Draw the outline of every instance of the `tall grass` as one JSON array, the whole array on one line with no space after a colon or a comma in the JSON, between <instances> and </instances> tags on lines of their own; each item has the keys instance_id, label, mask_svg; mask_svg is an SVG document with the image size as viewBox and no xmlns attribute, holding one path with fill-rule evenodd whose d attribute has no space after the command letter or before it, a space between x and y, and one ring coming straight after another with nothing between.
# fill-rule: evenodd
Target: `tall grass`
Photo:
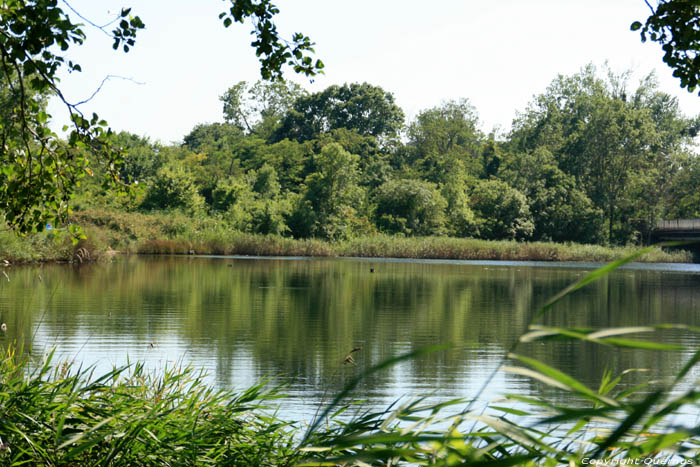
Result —
<instances>
[{"instance_id":1,"label":"tall grass","mask_svg":"<svg viewBox=\"0 0 700 467\"><path fill-rule=\"evenodd\" d=\"M88 257L96 259L110 251L109 246L100 242L96 231L90 228L86 229L90 239L81 240L78 244L74 244L69 235L62 232L46 231L21 237L0 222L0 259L15 263L46 262L81 262Z\"/></svg>"},{"instance_id":2,"label":"tall grass","mask_svg":"<svg viewBox=\"0 0 700 467\"><path fill-rule=\"evenodd\" d=\"M0 362L0 465L125 465L217 465L264 466L291 465L299 458L289 425L268 414L268 405L280 395L273 390L266 390L262 382L239 394L228 391L215 391L203 382L202 375L189 368L167 368L160 374L146 372L141 364L118 368L96 378L87 370L76 370L70 365L52 366L51 355L38 368L30 369L25 360L9 349Z\"/></svg>"},{"instance_id":3,"label":"tall grass","mask_svg":"<svg viewBox=\"0 0 700 467\"><path fill-rule=\"evenodd\" d=\"M582 407L558 404L543 397L507 396L506 403L491 404L486 411L470 410L453 415L442 415L446 407L467 403L457 400L434 404L420 398L411 400L392 410L366 413L319 436L321 442L299 448L308 455L300 465L428 465L432 466L483 465L493 466L514 465L588 465L600 462L607 465L625 462L638 465L662 464L677 465L682 463L695 465L700 459L700 427L680 425L676 417L690 405L697 410L700 393L694 385L683 391L674 391L700 358L699 351L689 359L677 376L663 387L649 391L646 385L623 390L617 387L629 370L616 375L606 372L598 388L591 388L554 368L522 355L508 355L510 366L504 366L502 370L525 376L568 393L572 399L587 400L588 404ZM617 346L664 347L644 342L618 337L634 331L625 329L586 331L535 327L523 339L533 341L543 337L579 339L613 347Z\"/></svg>"},{"instance_id":4,"label":"tall grass","mask_svg":"<svg viewBox=\"0 0 700 467\"><path fill-rule=\"evenodd\" d=\"M492 241L460 238L430 237L420 238L376 235L337 242L330 242L313 239L299 240L277 236L247 234L232 230L222 221L212 218L192 218L176 212L153 214L129 213L99 209L74 212L70 221L82 226L88 237L79 246L89 252L91 258L98 259L114 252L150 254L191 254L335 257L378 257L436 259L485 260L581 261L606 262L625 257L640 249L636 247L608 247L596 245L564 244L540 242ZM18 239L10 232L0 230L0 258L11 262L48 261L74 261L76 249L66 240L57 247L51 243L52 233L44 233ZM682 250L668 251L657 247L638 259L647 262L692 262L692 254Z\"/></svg>"},{"instance_id":5,"label":"tall grass","mask_svg":"<svg viewBox=\"0 0 700 467\"><path fill-rule=\"evenodd\" d=\"M185 238L148 240L137 246L137 252L143 254L195 254L276 256L343 257L398 258L466 260L549 261L574 261L607 262L626 257L642 249L638 247L608 247L596 245L564 244L540 242L492 241L485 240L436 237L397 237L381 235L332 243L316 239L298 240L276 236L267 236L234 232L208 232ZM685 250L667 251L657 247L638 257L640 262L668 262L683 263L692 262L692 255Z\"/></svg>"},{"instance_id":6,"label":"tall grass","mask_svg":"<svg viewBox=\"0 0 700 467\"><path fill-rule=\"evenodd\" d=\"M491 241L484 240L438 237L408 238L385 236L377 236L356 239L339 244L337 250L341 256L413 258L470 260L520 260L543 261L580 261L607 262L624 258L642 249L638 247L610 247L569 243L565 244L541 242ZM645 254L639 256L636 260L646 262L692 262L692 256L684 250L668 251L656 247L646 250Z\"/></svg>"}]
</instances>

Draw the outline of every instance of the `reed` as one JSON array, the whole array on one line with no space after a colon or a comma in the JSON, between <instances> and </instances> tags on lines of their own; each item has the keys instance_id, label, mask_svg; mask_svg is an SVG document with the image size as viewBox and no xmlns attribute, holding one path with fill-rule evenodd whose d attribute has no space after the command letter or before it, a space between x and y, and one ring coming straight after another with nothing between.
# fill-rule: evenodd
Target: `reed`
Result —
<instances>
[{"instance_id":1,"label":"reed","mask_svg":"<svg viewBox=\"0 0 700 467\"><path fill-rule=\"evenodd\" d=\"M582 261L603 263L626 257L642 248L633 246L621 247L607 247L595 245L563 244L540 242L493 241L484 240L436 237L397 237L380 235L332 243L319 240L298 240L275 236L268 236L231 232L227 233L211 233L173 240L151 240L139 245L136 251L146 254L166 254L194 252L201 254L229 255L278 256L402 258L468 260L539 261ZM692 254L683 250L667 251L659 247L652 249L637 259L642 262L668 262L683 263L692 262Z\"/></svg>"},{"instance_id":2,"label":"reed","mask_svg":"<svg viewBox=\"0 0 700 467\"><path fill-rule=\"evenodd\" d=\"M308 239L299 240L280 236L248 234L235 231L219 220L211 218L192 218L176 212L148 214L119 212L99 209L74 212L71 221L82 226L88 238L75 248L66 238L57 246L53 240L55 233L45 232L18 239L9 231L0 229L0 258L13 262L52 261L74 261L77 248L86 248L90 253L90 258L100 258L114 251L145 254L186 254L190 253L222 255L345 257L381 257L425 259L567 261L607 262L627 256L639 250L637 246L612 247L568 243L493 241L465 238L431 237L405 237L382 235L373 235L336 242ZM682 250L666 250L656 247L637 260L647 262L693 262L692 253Z\"/></svg>"},{"instance_id":3,"label":"reed","mask_svg":"<svg viewBox=\"0 0 700 467\"><path fill-rule=\"evenodd\" d=\"M269 404L280 394L261 383L241 393L214 390L203 382L203 375L188 368L168 367L161 374L149 373L140 364L117 368L96 378L89 370L75 369L70 365L53 366L51 355L38 367L31 367L25 360L10 348L0 362L0 464L9 466L22 465L121 465L125 466L156 465L258 465L263 466L292 465L301 456L295 447L290 424L277 419L268 412Z\"/></svg>"}]
</instances>

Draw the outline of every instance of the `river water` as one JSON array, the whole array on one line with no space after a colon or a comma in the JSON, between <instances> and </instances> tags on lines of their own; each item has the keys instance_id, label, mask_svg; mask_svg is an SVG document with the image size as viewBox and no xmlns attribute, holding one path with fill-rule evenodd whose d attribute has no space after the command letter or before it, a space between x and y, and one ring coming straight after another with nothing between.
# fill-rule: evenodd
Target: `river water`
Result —
<instances>
[{"instance_id":1,"label":"river water","mask_svg":"<svg viewBox=\"0 0 700 467\"><path fill-rule=\"evenodd\" d=\"M94 366L97 374L128 362L142 361L155 372L167 365L187 364L206 370L211 383L221 388L244 389L265 377L287 385L279 414L284 418L308 420L356 375L387 358L441 343L453 347L402 363L366 377L352 394L372 406L383 407L401 397L425 394L437 399L472 398L502 362L506 351L526 330L534 311L556 293L600 265L581 263L480 262L459 261L213 257L192 257L117 257L110 263L5 268L8 278L0 275L0 319L8 328L0 337L0 346L16 341L30 349L37 358L54 348L58 359ZM618 270L565 298L535 323L589 329L669 323L700 326L700 265L634 265ZM519 344L515 352L537 358L596 388L606 368L616 373L628 368L648 369L625 376L623 387L673 376L700 344L700 334L676 329L628 337L683 345L686 350L662 351L619 349L571 341ZM541 385L521 375L497 371L480 399L487 402L508 393L524 395L542 394ZM355 347L362 348L351 355L356 364L343 364L346 354ZM544 390L550 397L566 399L567 395L553 390Z\"/></svg>"}]
</instances>

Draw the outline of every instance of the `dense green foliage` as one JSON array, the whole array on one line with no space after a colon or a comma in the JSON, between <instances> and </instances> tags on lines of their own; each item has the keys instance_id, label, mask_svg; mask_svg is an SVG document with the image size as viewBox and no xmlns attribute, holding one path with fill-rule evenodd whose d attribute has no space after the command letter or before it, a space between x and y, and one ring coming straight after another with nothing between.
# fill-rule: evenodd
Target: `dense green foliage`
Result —
<instances>
[{"instance_id":1,"label":"dense green foliage","mask_svg":"<svg viewBox=\"0 0 700 467\"><path fill-rule=\"evenodd\" d=\"M344 128L365 136L372 136L381 140L395 136L403 123L404 113L394 102L393 95L367 83L354 83L341 86L333 85L321 92L308 95L303 95L296 99L292 107L284 116L276 136L276 140L291 139L299 141L309 140L336 129Z\"/></svg>"},{"instance_id":2,"label":"dense green foliage","mask_svg":"<svg viewBox=\"0 0 700 467\"><path fill-rule=\"evenodd\" d=\"M659 91L652 75L630 89L627 74L600 76L592 65L569 77L560 76L519 115L508 135L484 135L479 128L478 111L465 99L450 101L423 111L407 123L391 92L365 82L333 85L315 94L279 79L284 64L307 76L320 72L323 64L311 61L312 44L308 37L297 33L290 42L281 39L272 20L278 9L269 1L232 1L230 9L219 16L225 26L251 18L263 77L273 82L237 83L221 95L225 123L200 124L184 137L182 145L164 146L135 135L113 134L97 116L82 116L77 105L63 100L55 77L62 68L81 71L66 53L86 39L81 25L75 24L55 2L19 0L1 3L0 130L0 208L6 224L19 231L41 230L48 222L62 221L71 208L104 207L128 211L179 210L191 216L207 216L228 222L230 228L249 233L273 233L298 238L344 239L381 232L409 235L444 235L490 239L544 240L623 244L640 241L659 218L697 216L698 177L693 142L700 120L682 115L674 98ZM682 33L682 22L696 7L669 0L661 4L641 31L661 42ZM72 132L65 142L47 128L46 98L52 94L62 99L72 118ZM130 50L144 22L124 8L111 34L115 49Z\"/></svg>"},{"instance_id":3,"label":"dense green foliage","mask_svg":"<svg viewBox=\"0 0 700 467\"><path fill-rule=\"evenodd\" d=\"M681 115L675 99L659 91L652 76L630 90L626 74L599 77L591 65L571 77L559 76L517 119L506 137L486 136L479 131L477 111L464 98L422 111L408 124L390 92L368 83L334 85L311 95L298 86L280 80L285 64L307 77L323 71L323 63L312 60L313 42L298 32L289 42L280 37L272 18L280 11L270 0L236 0L219 16L225 27L250 18L262 76L274 82L236 84L221 96L226 124L201 124L185 137L183 147L161 147L133 135L113 135L98 115L83 116L78 104L65 101L55 78L62 68L78 73L82 67L70 59L69 52L86 39L83 31L54 0L13 0L0 4L0 102L2 109L0 131L0 209L7 224L20 232L42 229L48 221L64 220L74 194L91 197L101 190L105 201L117 195L127 200L116 207L129 209L181 209L193 214L232 218L232 228L253 232L274 232L296 237L344 238L383 230L409 235L436 234L563 241L625 243L639 240L659 218L696 216L697 177L693 176L697 159L689 150L699 122ZM660 1L645 24L632 24L646 38L663 43L666 61L689 90L696 88L696 4L677 0ZM357 157L352 200L318 189L327 176L317 176L319 156L331 142ZM424 182L434 184L442 199L431 193L434 213L426 226L417 227L422 214L386 213L386 188L401 180L411 180L408 192ZM113 37L113 47L128 52L144 23L127 8L119 12L112 32L86 21ZM72 131L66 142L48 129L45 102L51 94L61 99L72 119ZM259 192L256 171L265 165L275 173L280 189L273 197ZM497 201L493 190L505 190ZM413 222L413 227L401 227L401 222ZM128 184L142 184L129 192ZM106 187L96 188L98 177ZM404 200L396 209L408 209Z\"/></svg>"},{"instance_id":4,"label":"dense green foliage","mask_svg":"<svg viewBox=\"0 0 700 467\"><path fill-rule=\"evenodd\" d=\"M560 76L519 115L508 135L486 135L480 131L477 110L466 100L450 101L423 111L406 124L390 93L366 83L334 86L312 95L289 83L238 83L221 96L226 123L199 124L185 137L182 145L163 146L124 132L111 138L114 145L125 152L121 173L132 181L131 195L118 197L89 179L84 182L74 208L104 207L131 212L178 211L194 216L211 218L239 232L337 240L382 233L410 236L447 236L489 239L624 244L641 242L659 219L698 216L699 164L694 142L700 119L686 117L679 111L676 99L659 91L653 74L644 78L636 89L629 85L629 73L600 75L591 64L572 76Z\"/></svg>"},{"instance_id":5,"label":"dense green foliage","mask_svg":"<svg viewBox=\"0 0 700 467\"><path fill-rule=\"evenodd\" d=\"M75 22L55 0L8 0L0 2L0 177L0 209L5 221L18 232L41 231L48 221L64 220L69 211L68 202L84 176L98 172L103 175L105 185L123 188L123 180L119 168L124 156L110 140L112 132L96 114L85 116L80 109L81 102L68 102L60 89L58 75L62 69L79 73L82 67L70 59L71 48L82 45L86 37L82 24ZM312 76L322 72L323 64L320 60L312 61L313 42L302 33L295 33L290 41L280 38L272 18L280 11L270 0L231 0L230 8L219 15L224 27L251 19L255 39L252 43L261 64L261 74L264 79L280 79L284 65L291 66L296 73ZM124 8L106 26L100 26L83 17L64 2L82 20L113 38L113 49L127 52L134 46L137 31L146 27L139 17L130 14L131 8ZM71 121L71 131L66 142L48 127L50 116L46 111L47 96L53 96L63 103ZM115 24L113 31L106 29Z\"/></svg>"},{"instance_id":6,"label":"dense green foliage","mask_svg":"<svg viewBox=\"0 0 700 467\"><path fill-rule=\"evenodd\" d=\"M122 156L105 143L111 132L105 129L106 124L95 115L85 117L76 104L66 102L57 86L57 73L63 66L73 73L82 69L63 54L69 47L81 45L86 37L80 25L73 23L54 0L16 1L0 2L0 105L3 109L0 124L0 210L7 222L21 232L42 229L44 224L55 216L66 212L67 204L79 181L87 173L91 173L90 160L93 156L103 162L105 181L117 179L116 169ZM66 142L50 130L47 124L50 117L46 111L46 97L53 94L64 102L73 126ZM121 46L128 53L137 30L145 27L138 16L132 17L128 8L120 12L115 29L108 34L113 37L115 50Z\"/></svg>"}]
</instances>

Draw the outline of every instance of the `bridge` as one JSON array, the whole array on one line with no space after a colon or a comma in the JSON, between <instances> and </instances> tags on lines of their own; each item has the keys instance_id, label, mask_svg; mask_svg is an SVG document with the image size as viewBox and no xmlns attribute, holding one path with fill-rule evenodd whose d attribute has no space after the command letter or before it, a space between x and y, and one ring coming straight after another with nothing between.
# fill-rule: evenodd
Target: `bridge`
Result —
<instances>
[{"instance_id":1,"label":"bridge","mask_svg":"<svg viewBox=\"0 0 700 467\"><path fill-rule=\"evenodd\" d=\"M650 231L650 239L652 243L667 241L692 241L696 243L671 248L678 248L691 251L693 254L693 263L700 263L700 219L675 219L661 221Z\"/></svg>"},{"instance_id":2,"label":"bridge","mask_svg":"<svg viewBox=\"0 0 700 467\"><path fill-rule=\"evenodd\" d=\"M691 241L696 240L700 241L700 219L676 219L670 220L659 221L655 228L652 229L651 234L652 239L656 242L661 241Z\"/></svg>"}]
</instances>

